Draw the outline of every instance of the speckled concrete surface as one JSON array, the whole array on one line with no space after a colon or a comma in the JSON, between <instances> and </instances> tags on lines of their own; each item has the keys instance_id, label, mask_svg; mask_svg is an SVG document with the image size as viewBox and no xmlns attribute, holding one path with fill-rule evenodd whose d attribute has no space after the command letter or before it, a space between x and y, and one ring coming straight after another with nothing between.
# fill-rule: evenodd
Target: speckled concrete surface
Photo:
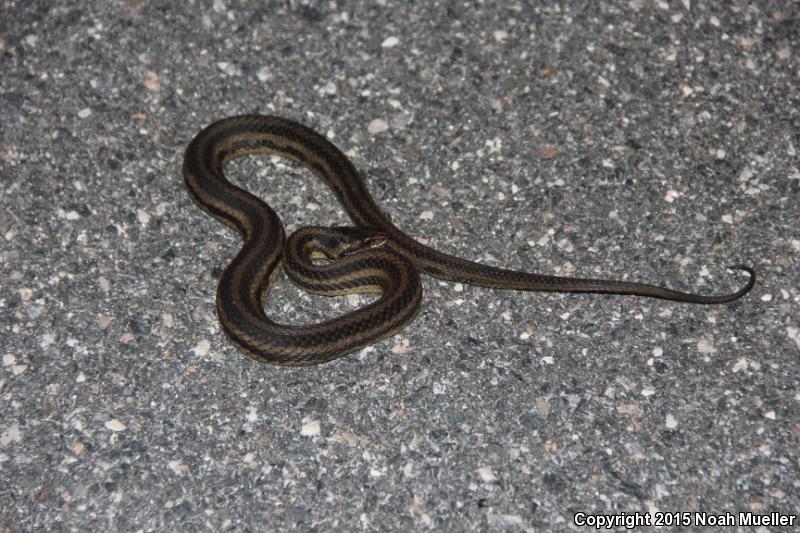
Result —
<instances>
[{"instance_id":1,"label":"speckled concrete surface","mask_svg":"<svg viewBox=\"0 0 800 533\"><path fill-rule=\"evenodd\" d=\"M800 490L798 454L800 383L800 221L798 144L800 3L783 1L711 3L694 0L543 3L376 2L110 1L2 1L0 16L0 277L0 531L532 530L576 530L575 513L695 512L797 513ZM642 280L708 293L732 290L745 280L723 267L745 261L761 276L753 293L730 305L706 307L627 297L503 292L426 279L421 315L402 334L334 363L303 370L261 366L237 352L220 332L213 306L215 280L239 244L236 235L197 209L188 198L180 174L182 151L193 134L212 120L241 112L275 113L299 120L327 134L355 160L377 199L400 227L442 250L485 262L551 273ZM314 177L287 162L253 158L231 166L231 177L270 201L290 230L305 224L346 222L332 196ZM283 278L269 303L269 313L293 324L344 312L359 302L306 296Z\"/></svg>"}]
</instances>

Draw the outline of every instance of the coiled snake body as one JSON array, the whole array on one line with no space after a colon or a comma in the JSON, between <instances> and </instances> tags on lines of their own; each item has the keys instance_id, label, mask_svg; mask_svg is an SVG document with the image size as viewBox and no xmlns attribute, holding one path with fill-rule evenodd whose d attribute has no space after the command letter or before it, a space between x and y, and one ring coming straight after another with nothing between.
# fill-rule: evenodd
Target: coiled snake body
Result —
<instances>
[{"instance_id":1,"label":"coiled snake body","mask_svg":"<svg viewBox=\"0 0 800 533\"><path fill-rule=\"evenodd\" d=\"M219 280L216 299L219 318L225 332L238 347L258 361L283 365L308 365L326 362L395 334L414 319L422 294L418 271L442 279L487 287L532 291L604 293L644 296L691 303L712 304L731 302L748 292L755 284L755 273L750 267L739 265L729 268L747 271L751 275L746 285L734 293L716 296L704 296L641 283L551 276L492 267L438 252L412 239L393 224L378 207L350 160L321 134L291 120L273 116L249 115L220 119L197 134L184 152L183 175L191 196L200 207L241 234L244 243ZM276 154L297 162L313 171L330 186L355 225L335 228L303 227L286 239L280 218L266 203L226 180L222 169L229 160L249 154ZM294 281L312 292L329 295L369 292L382 293L379 299L346 315L313 325L295 326L277 323L266 316L263 305L272 284L283 266ZM320 266L318 259L329 261Z\"/></svg>"}]
</instances>

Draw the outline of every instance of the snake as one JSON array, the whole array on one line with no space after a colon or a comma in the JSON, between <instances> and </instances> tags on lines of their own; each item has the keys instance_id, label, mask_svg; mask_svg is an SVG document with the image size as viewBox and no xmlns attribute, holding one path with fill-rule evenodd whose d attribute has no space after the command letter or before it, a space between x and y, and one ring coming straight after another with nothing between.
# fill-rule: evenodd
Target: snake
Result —
<instances>
[{"instance_id":1,"label":"snake","mask_svg":"<svg viewBox=\"0 0 800 533\"><path fill-rule=\"evenodd\" d=\"M720 295L702 295L639 282L554 276L495 267L449 255L422 244L395 226L369 193L366 184L349 158L324 136L299 123L283 117L252 114L224 118L211 123L196 134L185 149L182 172L190 196L201 209L241 234L242 246L219 277L216 293L216 309L222 328L235 346L258 362L294 366L325 363L397 334L415 319L422 299L421 273L443 280L499 289L575 293L598 293L641 296L697 304L723 304L737 299L752 290L757 276L750 266L736 265L727 268L747 272L750 280L736 292ZM333 192L354 224L334 227L303 226L287 238L280 218L266 202L228 180L223 171L227 162L240 157L260 154L276 155L294 161L320 177ZM304 290L329 296L363 293L379 294L376 299L341 316L308 325L283 324L267 316L264 308L271 288L282 269Z\"/></svg>"}]
</instances>

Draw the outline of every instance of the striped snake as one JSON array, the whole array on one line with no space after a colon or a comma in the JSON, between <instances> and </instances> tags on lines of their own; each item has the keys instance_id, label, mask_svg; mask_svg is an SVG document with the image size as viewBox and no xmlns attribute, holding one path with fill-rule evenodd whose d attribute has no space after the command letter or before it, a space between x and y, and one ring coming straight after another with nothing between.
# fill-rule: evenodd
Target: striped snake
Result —
<instances>
[{"instance_id":1,"label":"striped snake","mask_svg":"<svg viewBox=\"0 0 800 533\"><path fill-rule=\"evenodd\" d=\"M607 280L558 277L492 267L441 253L412 239L394 225L376 204L351 161L325 137L294 121L272 116L246 115L222 119L206 127L193 138L185 152L182 172L190 195L201 208L242 235L244 244L220 277L216 295L217 312L224 331L240 349L258 361L282 365L310 365L329 361L398 333L414 319L423 295L418 271L442 279L486 287L533 291L603 293L644 296L689 303L714 304L730 302L747 293L755 284L755 271L744 265L729 267L750 273L748 284L734 293L716 296L686 293L647 284ZM317 174L331 188L354 223L354 227L303 227L286 239L281 220L269 205L227 180L222 169L229 160L249 154L276 154L297 162ZM264 304L273 282L282 268L302 287L317 294L381 293L379 298L365 306L340 317L312 325L297 326L277 323L265 315Z\"/></svg>"}]
</instances>

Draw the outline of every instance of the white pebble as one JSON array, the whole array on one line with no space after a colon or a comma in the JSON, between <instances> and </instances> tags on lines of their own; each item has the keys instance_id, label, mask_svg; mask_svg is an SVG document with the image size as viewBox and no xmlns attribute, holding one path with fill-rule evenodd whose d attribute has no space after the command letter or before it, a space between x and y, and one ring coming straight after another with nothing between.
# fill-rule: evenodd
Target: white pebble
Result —
<instances>
[{"instance_id":1,"label":"white pebble","mask_svg":"<svg viewBox=\"0 0 800 533\"><path fill-rule=\"evenodd\" d=\"M173 459L168 462L168 466L175 474L182 475L186 474L188 472L188 468L182 463Z\"/></svg>"},{"instance_id":2,"label":"white pebble","mask_svg":"<svg viewBox=\"0 0 800 533\"><path fill-rule=\"evenodd\" d=\"M140 224L144 227L146 228L150 221L150 216L145 210L141 209L137 209L137 219Z\"/></svg>"},{"instance_id":3,"label":"white pebble","mask_svg":"<svg viewBox=\"0 0 800 533\"><path fill-rule=\"evenodd\" d=\"M317 419L303 424L301 431L301 435L311 437L320 435L321 429L320 423Z\"/></svg>"},{"instance_id":4,"label":"white pebble","mask_svg":"<svg viewBox=\"0 0 800 533\"><path fill-rule=\"evenodd\" d=\"M18 423L15 422L5 428L0 435L0 446L6 446L13 442L21 442L23 434Z\"/></svg>"},{"instance_id":5,"label":"white pebble","mask_svg":"<svg viewBox=\"0 0 800 533\"><path fill-rule=\"evenodd\" d=\"M488 483L494 482L497 479L493 472L491 468L487 467L482 467L477 469L477 472L482 481Z\"/></svg>"},{"instance_id":6,"label":"white pebble","mask_svg":"<svg viewBox=\"0 0 800 533\"><path fill-rule=\"evenodd\" d=\"M328 95L334 95L337 93L337 89L336 85L332 82L329 81L329 82L324 85L323 88L324 93Z\"/></svg>"},{"instance_id":7,"label":"white pebble","mask_svg":"<svg viewBox=\"0 0 800 533\"><path fill-rule=\"evenodd\" d=\"M374 119L369 123L368 128L369 133L375 134L387 131L389 129L389 125L387 121L383 119Z\"/></svg>"},{"instance_id":8,"label":"white pebble","mask_svg":"<svg viewBox=\"0 0 800 533\"><path fill-rule=\"evenodd\" d=\"M40 345L40 347L44 349L54 343L55 339L54 335L50 333L46 333L41 336Z\"/></svg>"},{"instance_id":9,"label":"white pebble","mask_svg":"<svg viewBox=\"0 0 800 533\"><path fill-rule=\"evenodd\" d=\"M99 278L98 276L98 284L102 291L106 293L110 292L111 288L111 284L109 280L105 277L104 276L100 276Z\"/></svg>"},{"instance_id":10,"label":"white pebble","mask_svg":"<svg viewBox=\"0 0 800 533\"><path fill-rule=\"evenodd\" d=\"M210 349L210 345L209 341L205 340L201 340L193 349L194 354L197 356L204 356L208 353Z\"/></svg>"},{"instance_id":11,"label":"white pebble","mask_svg":"<svg viewBox=\"0 0 800 533\"><path fill-rule=\"evenodd\" d=\"M229 76L239 76L241 73L240 69L233 63L223 62L218 62L217 65L218 69L224 73Z\"/></svg>"},{"instance_id":12,"label":"white pebble","mask_svg":"<svg viewBox=\"0 0 800 533\"><path fill-rule=\"evenodd\" d=\"M789 326L786 328L787 336L797 344L798 348L800 348L800 328Z\"/></svg>"},{"instance_id":13,"label":"white pebble","mask_svg":"<svg viewBox=\"0 0 800 533\"><path fill-rule=\"evenodd\" d=\"M678 425L678 421L672 414L668 414L666 417L665 424L666 428L671 429L675 429Z\"/></svg>"},{"instance_id":14,"label":"white pebble","mask_svg":"<svg viewBox=\"0 0 800 533\"><path fill-rule=\"evenodd\" d=\"M405 339L397 343L391 348L391 352L395 354L405 354L409 353L413 350L410 346L410 341L407 339Z\"/></svg>"},{"instance_id":15,"label":"white pebble","mask_svg":"<svg viewBox=\"0 0 800 533\"><path fill-rule=\"evenodd\" d=\"M712 341L707 339L700 339L697 344L697 350L701 353L709 354L716 353L717 350Z\"/></svg>"},{"instance_id":16,"label":"white pebble","mask_svg":"<svg viewBox=\"0 0 800 533\"><path fill-rule=\"evenodd\" d=\"M126 425L117 419L112 419L105 422L105 427L110 430L116 432L124 431L126 429Z\"/></svg>"},{"instance_id":17,"label":"white pebble","mask_svg":"<svg viewBox=\"0 0 800 533\"><path fill-rule=\"evenodd\" d=\"M563 238L556 242L556 245L558 248L567 252L572 252L573 250L573 246L571 242L566 238Z\"/></svg>"},{"instance_id":18,"label":"white pebble","mask_svg":"<svg viewBox=\"0 0 800 533\"><path fill-rule=\"evenodd\" d=\"M262 67L257 71L256 75L259 80L263 82L268 81L271 77L271 73L269 67L265 66L263 67Z\"/></svg>"},{"instance_id":19,"label":"white pebble","mask_svg":"<svg viewBox=\"0 0 800 533\"><path fill-rule=\"evenodd\" d=\"M387 38L381 44L382 48L392 48L398 45L400 42L398 38L394 36L391 36Z\"/></svg>"}]
</instances>

